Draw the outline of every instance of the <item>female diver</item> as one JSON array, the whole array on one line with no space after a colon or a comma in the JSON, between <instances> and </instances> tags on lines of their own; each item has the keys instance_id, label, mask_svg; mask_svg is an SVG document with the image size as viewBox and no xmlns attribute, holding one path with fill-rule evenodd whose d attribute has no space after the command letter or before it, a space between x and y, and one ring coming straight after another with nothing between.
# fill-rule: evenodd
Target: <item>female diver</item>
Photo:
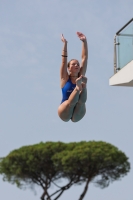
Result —
<instances>
[{"instance_id":1,"label":"female diver","mask_svg":"<svg viewBox=\"0 0 133 200\"><path fill-rule=\"evenodd\" d=\"M62 101L58 109L58 114L61 119L66 122L70 120L70 118L73 122L77 122L83 118L86 112L86 108L85 103L87 99L87 90L86 86L87 82L87 78L85 76L86 71L87 67L88 52L87 41L85 35L80 32L77 32L77 35L82 42L82 46L81 65L79 64L78 60L74 59L70 60L67 65L67 41L64 37L62 33L61 38L61 39L64 44L63 43L62 58L62 62L60 70L60 83L62 90L62 94L63 96Z\"/></svg>"}]
</instances>

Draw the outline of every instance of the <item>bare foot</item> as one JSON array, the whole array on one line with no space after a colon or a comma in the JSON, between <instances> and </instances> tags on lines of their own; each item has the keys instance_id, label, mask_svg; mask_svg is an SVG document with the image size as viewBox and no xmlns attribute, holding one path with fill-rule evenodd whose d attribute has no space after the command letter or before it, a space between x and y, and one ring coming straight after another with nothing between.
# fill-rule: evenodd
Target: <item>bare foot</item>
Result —
<instances>
[{"instance_id":1,"label":"bare foot","mask_svg":"<svg viewBox=\"0 0 133 200\"><path fill-rule=\"evenodd\" d=\"M82 74L80 77L76 79L76 87L80 92L82 89Z\"/></svg>"},{"instance_id":2,"label":"bare foot","mask_svg":"<svg viewBox=\"0 0 133 200\"><path fill-rule=\"evenodd\" d=\"M88 77L82 76L82 88L86 88L87 78Z\"/></svg>"}]
</instances>

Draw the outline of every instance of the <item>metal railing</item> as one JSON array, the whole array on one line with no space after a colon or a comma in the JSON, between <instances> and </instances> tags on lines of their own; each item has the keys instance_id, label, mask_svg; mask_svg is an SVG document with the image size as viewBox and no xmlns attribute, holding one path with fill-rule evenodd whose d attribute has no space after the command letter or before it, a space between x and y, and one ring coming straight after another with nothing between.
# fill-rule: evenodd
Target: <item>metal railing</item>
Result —
<instances>
[{"instance_id":1,"label":"metal railing","mask_svg":"<svg viewBox=\"0 0 133 200\"><path fill-rule=\"evenodd\" d=\"M116 73L128 63L132 60L133 60L133 17L129 22L124 25L116 34L114 38L114 74Z\"/></svg>"}]
</instances>

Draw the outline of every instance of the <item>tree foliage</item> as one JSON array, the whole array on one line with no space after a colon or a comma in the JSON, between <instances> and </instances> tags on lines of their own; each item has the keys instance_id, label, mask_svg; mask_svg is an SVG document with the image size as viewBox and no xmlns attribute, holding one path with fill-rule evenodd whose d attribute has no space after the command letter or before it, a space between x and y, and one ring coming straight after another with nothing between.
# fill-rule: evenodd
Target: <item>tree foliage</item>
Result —
<instances>
[{"instance_id":1,"label":"tree foliage","mask_svg":"<svg viewBox=\"0 0 133 200\"><path fill-rule=\"evenodd\" d=\"M85 187L82 194L79 198L79 200L83 199L87 191L89 183L92 182L98 186L104 188L108 186L112 182L120 179L128 173L130 169L130 164L125 154L116 147L108 143L100 141L93 141L87 142L83 141L81 142L68 143L56 142L50 142L35 144L36 145L25 146L13 151L8 155L0 160L0 172L3 176L3 180L16 184L20 188L28 186L28 185L32 187L35 183L36 184L42 187L43 191L41 198L43 200L55 200L59 198L65 190L69 189L72 185L85 183ZM51 184L55 184L59 189L52 194L49 194L49 189L51 186ZM57 183L62 178L67 179L67 183L62 186L58 186Z\"/></svg>"}]
</instances>

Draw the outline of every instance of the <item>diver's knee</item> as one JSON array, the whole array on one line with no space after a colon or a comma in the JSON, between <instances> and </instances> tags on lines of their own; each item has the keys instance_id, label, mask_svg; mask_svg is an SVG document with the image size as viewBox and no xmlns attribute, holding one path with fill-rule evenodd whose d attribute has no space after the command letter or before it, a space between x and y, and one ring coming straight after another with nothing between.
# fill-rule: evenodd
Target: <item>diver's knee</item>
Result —
<instances>
[{"instance_id":1,"label":"diver's knee","mask_svg":"<svg viewBox=\"0 0 133 200\"><path fill-rule=\"evenodd\" d=\"M71 119L72 122L77 122L81 119L75 119L73 116Z\"/></svg>"},{"instance_id":2,"label":"diver's knee","mask_svg":"<svg viewBox=\"0 0 133 200\"><path fill-rule=\"evenodd\" d=\"M71 119L72 122L77 122L81 120L85 115L85 112L79 115L76 115L74 114Z\"/></svg>"},{"instance_id":3,"label":"diver's knee","mask_svg":"<svg viewBox=\"0 0 133 200\"><path fill-rule=\"evenodd\" d=\"M67 122L71 119L66 117L62 116L59 112L58 115L62 121Z\"/></svg>"},{"instance_id":4,"label":"diver's knee","mask_svg":"<svg viewBox=\"0 0 133 200\"><path fill-rule=\"evenodd\" d=\"M62 120L62 121L67 122L71 119L64 119L60 117Z\"/></svg>"}]
</instances>

